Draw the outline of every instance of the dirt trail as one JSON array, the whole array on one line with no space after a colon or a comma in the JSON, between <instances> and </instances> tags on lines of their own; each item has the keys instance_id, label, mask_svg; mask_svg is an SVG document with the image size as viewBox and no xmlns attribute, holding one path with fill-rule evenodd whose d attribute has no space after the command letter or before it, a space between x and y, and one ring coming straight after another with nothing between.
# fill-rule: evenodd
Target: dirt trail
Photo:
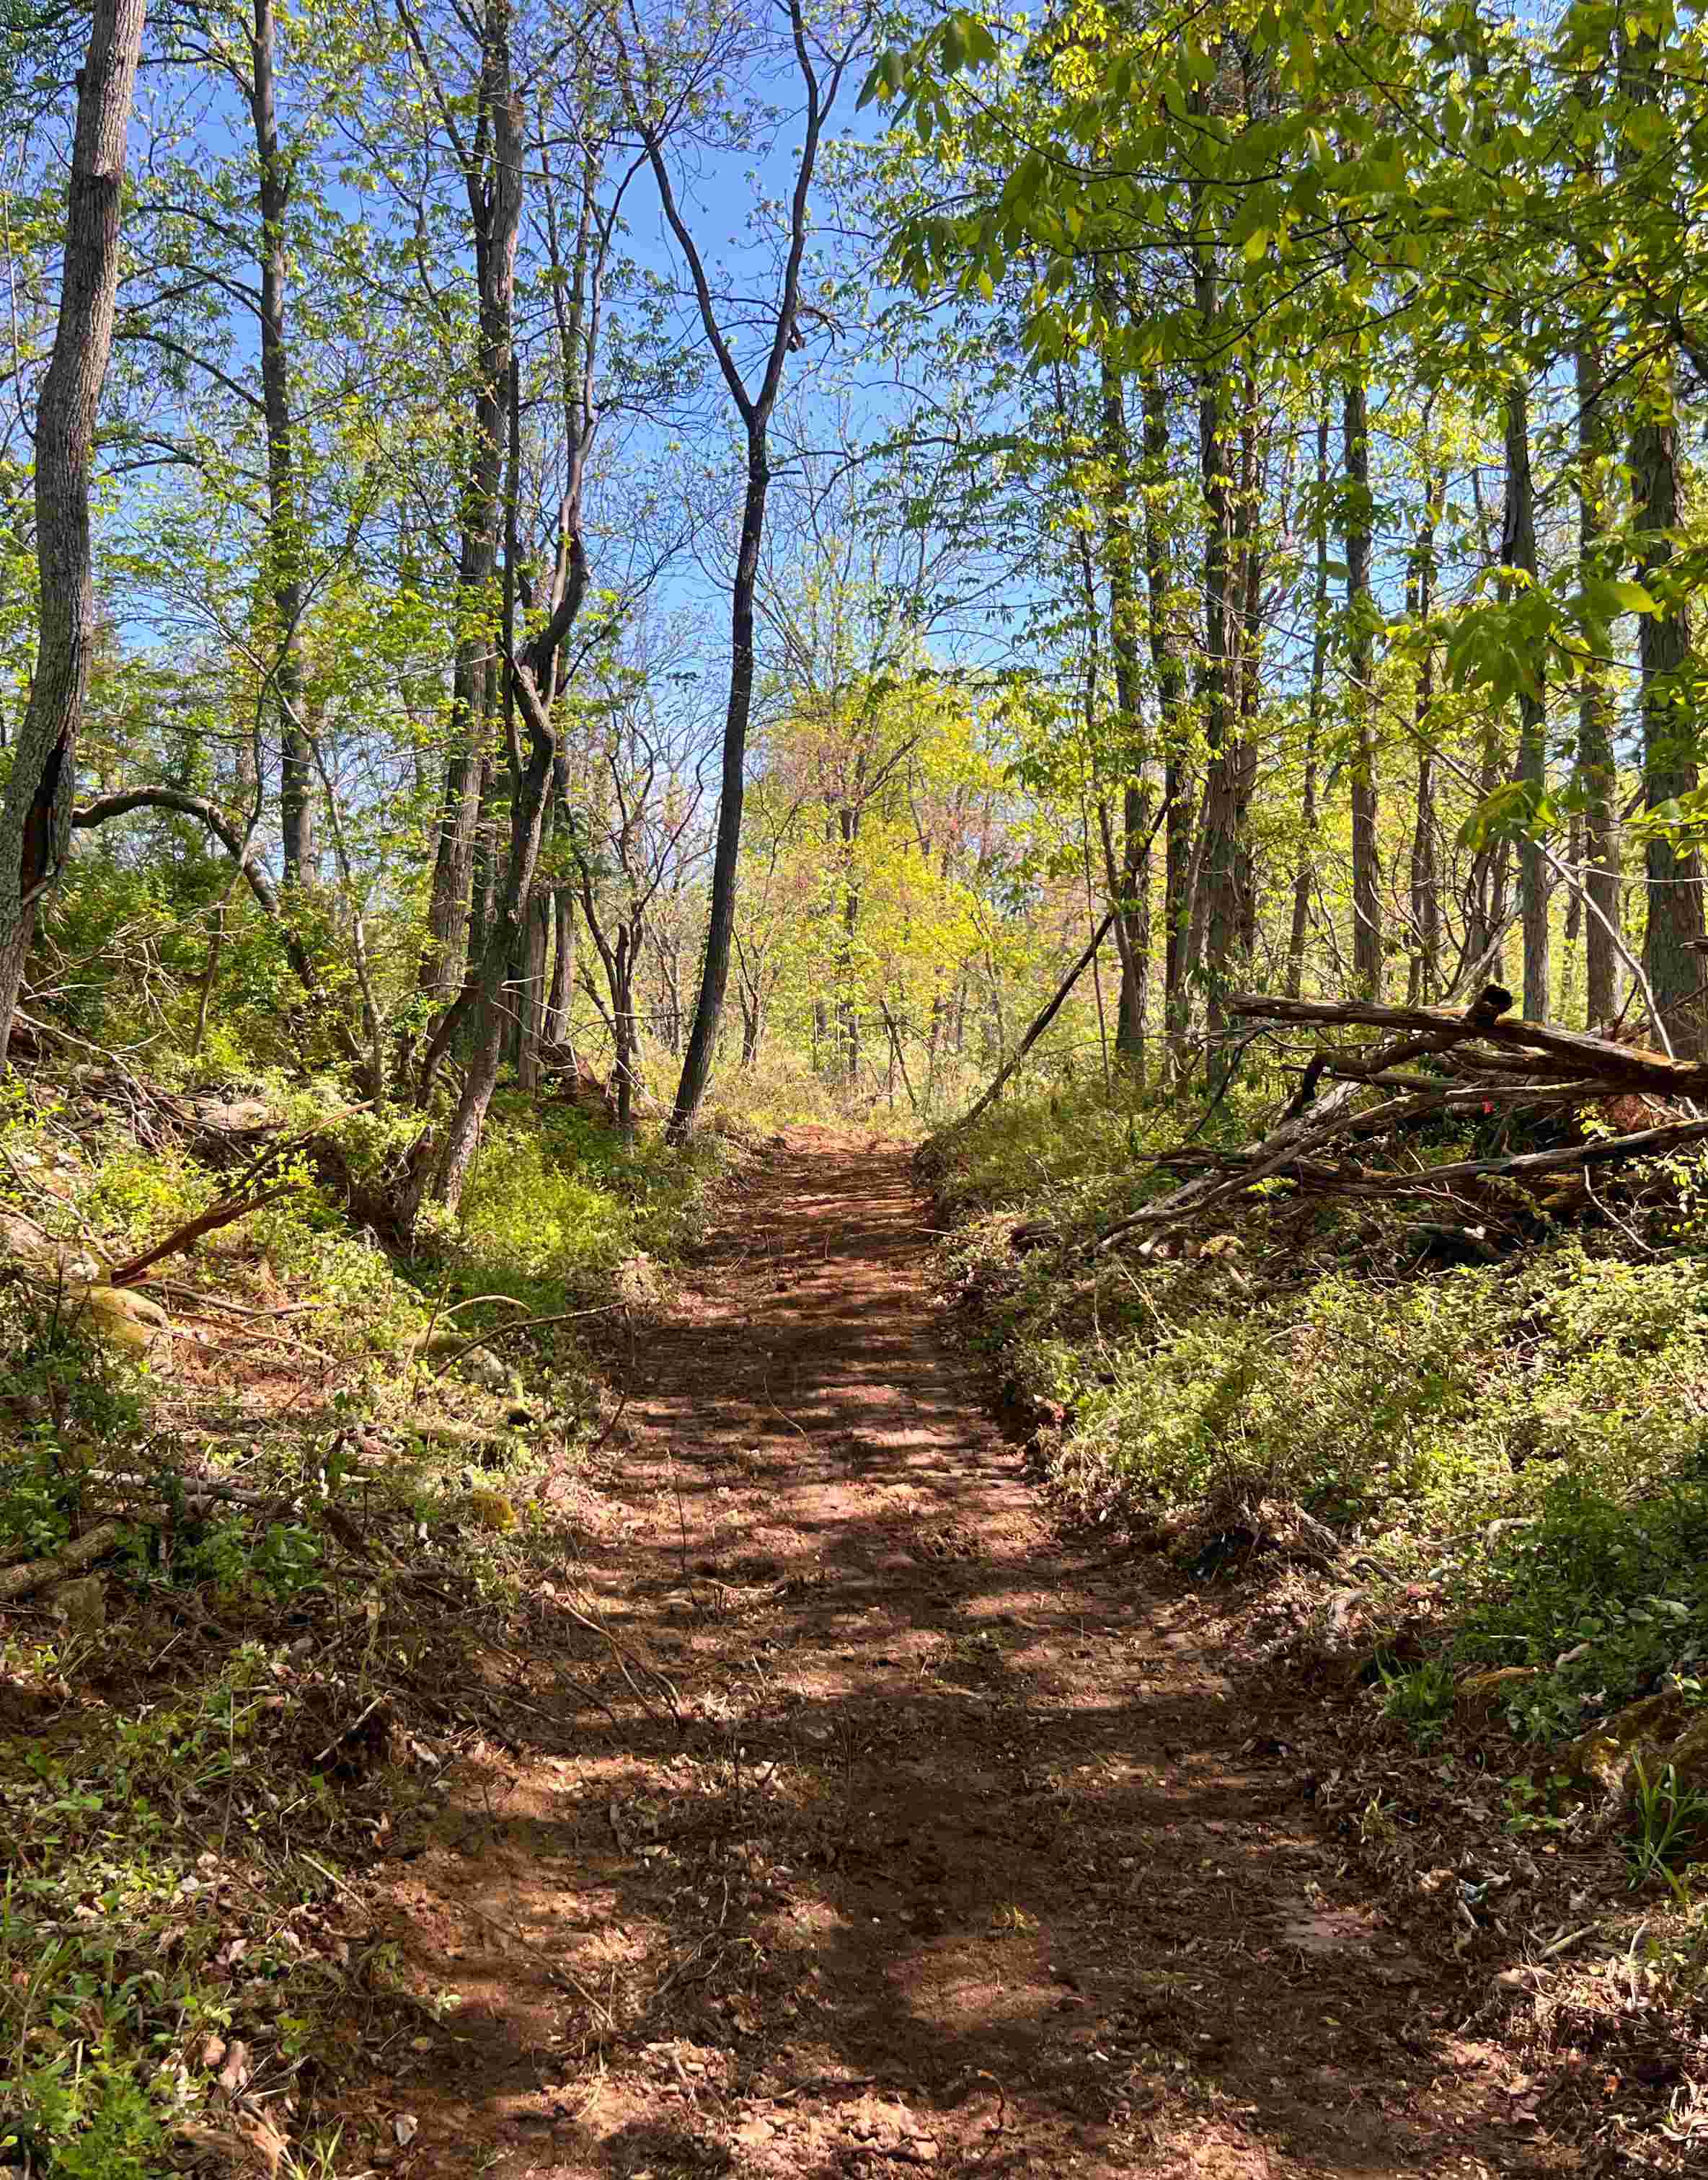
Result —
<instances>
[{"instance_id":1,"label":"dirt trail","mask_svg":"<svg viewBox=\"0 0 1708 2180\"><path fill-rule=\"evenodd\" d=\"M441 1816L399 1847L386 1912L392 1937L419 1986L452 1988L439 2028L392 2056L373 2117L405 2116L393 2172L574 2180L596 2176L1203 2173L1242 2180L1578 2170L1513 2128L1503 2056L1455 2034L1468 1997L1358 1903L1266 1720L1220 1677L1198 1632L1198 1601L1146 1561L1062 1542L983 1404L977 1371L949 1345L927 1281L930 1244L903 1152L802 1131L753 1170L705 1249L697 1306L638 1350L625 1434L598 1486L571 1506L583 1552L557 1597L543 1595L531 1743L460 1763ZM628 1658L602 1649L565 1608L594 1591ZM644 1659L668 1676L683 1724L631 1692Z\"/></svg>"}]
</instances>

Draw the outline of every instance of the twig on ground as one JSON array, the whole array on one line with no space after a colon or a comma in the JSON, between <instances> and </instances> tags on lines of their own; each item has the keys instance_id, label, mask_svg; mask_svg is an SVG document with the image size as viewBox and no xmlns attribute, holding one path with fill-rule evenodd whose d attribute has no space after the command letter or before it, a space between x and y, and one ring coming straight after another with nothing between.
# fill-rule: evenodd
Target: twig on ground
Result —
<instances>
[{"instance_id":1,"label":"twig on ground","mask_svg":"<svg viewBox=\"0 0 1708 2180\"><path fill-rule=\"evenodd\" d=\"M474 1350L514 1333L610 1313L626 1306L620 1302L578 1310L556 1313L513 1321L477 1335L441 1360L433 1375L441 1377L458 1361Z\"/></svg>"}]
</instances>

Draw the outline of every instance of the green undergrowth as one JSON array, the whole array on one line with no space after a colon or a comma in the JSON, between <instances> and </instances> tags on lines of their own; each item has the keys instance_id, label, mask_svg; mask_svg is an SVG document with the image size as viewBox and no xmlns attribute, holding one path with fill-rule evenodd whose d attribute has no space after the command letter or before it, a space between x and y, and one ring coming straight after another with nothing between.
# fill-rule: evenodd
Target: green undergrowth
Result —
<instances>
[{"instance_id":1,"label":"green undergrowth","mask_svg":"<svg viewBox=\"0 0 1708 2180\"><path fill-rule=\"evenodd\" d=\"M409 1826L431 1821L444 1765L529 1704L543 1596L571 1594L574 1544L551 1508L603 1434L600 1358L665 1302L669 1269L733 1153L715 1131L679 1157L652 1134L631 1147L570 1109L501 1097L460 1219L398 1261L348 1211L327 1173L375 1174L397 1153L396 1126L341 1104L334 1087L245 1082L245 1113L271 1113L282 1138L334 1139L336 1160L293 1151L275 1168L288 1192L162 1262L143 1288L171 1321L118 1338L79 1304L91 1269L138 1253L208 1209L232 1184L134 1095L71 1078L6 1085L0 1107L0 1216L47 1236L60 1268L0 1258L0 1568L102 1540L91 1563L0 1607L0 2169L68 2180L145 2180L181 2172L361 2172L385 2144L336 2136L338 2088L365 2035L417 2033L419 2001L356 1907L352 1880Z\"/></svg>"},{"instance_id":2,"label":"green undergrowth","mask_svg":"<svg viewBox=\"0 0 1708 2180\"><path fill-rule=\"evenodd\" d=\"M1387 1695L1390 1709L1441 1716L1457 1679L1476 1667L1525 1667L1501 1687L1511 1726L1541 1744L1562 1740L1629 1699L1669 1686L1697 1700L1708 1654L1708 1250L1693 1215L1705 1169L1680 1163L1622 1224L1581 1230L1534 1216L1493 1263L1442 1266L1431 1257L1428 1214L1382 1203L1336 1208L1275 1188L1165 1259L1087 1247L1099 1230L1170 1183L1142 1162L1148 1150L1183 1139L1202 1115L1157 1104L1123 1111L1059 1100L1002 1111L950 1146L938 1182L965 1220L951 1268L976 1309L975 1335L1055 1427L1044 1434L1056 1477L1095 1518L1124 1517L1201 1544L1215 1530L1263 1545L1287 1535L1292 1510L1324 1524L1378 1617L1408 1626L1435 1681ZM1222 1109L1198 1139L1253 1117Z\"/></svg>"}]
</instances>

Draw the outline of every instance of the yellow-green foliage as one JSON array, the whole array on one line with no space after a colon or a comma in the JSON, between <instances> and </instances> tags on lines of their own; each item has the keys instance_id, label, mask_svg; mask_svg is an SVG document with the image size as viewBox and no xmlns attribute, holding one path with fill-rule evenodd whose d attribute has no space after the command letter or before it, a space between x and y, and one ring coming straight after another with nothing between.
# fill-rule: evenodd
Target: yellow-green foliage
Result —
<instances>
[{"instance_id":1,"label":"yellow-green foliage","mask_svg":"<svg viewBox=\"0 0 1708 2180\"><path fill-rule=\"evenodd\" d=\"M529 1277L571 1279L578 1273L607 1269L635 1252L666 1253L672 1248L697 1192L727 1154L720 1137L706 1134L682 1154L665 1148L658 1126L642 1131L632 1146L625 1146L614 1130L565 1105L545 1105L512 1093L498 1098L462 1208L458 1252Z\"/></svg>"}]
</instances>

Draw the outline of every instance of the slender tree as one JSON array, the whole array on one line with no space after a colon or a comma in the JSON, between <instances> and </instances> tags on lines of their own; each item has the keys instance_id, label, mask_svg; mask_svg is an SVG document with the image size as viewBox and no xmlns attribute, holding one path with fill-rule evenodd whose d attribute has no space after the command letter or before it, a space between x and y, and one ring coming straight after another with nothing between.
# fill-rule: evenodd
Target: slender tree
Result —
<instances>
[{"instance_id":1,"label":"slender tree","mask_svg":"<svg viewBox=\"0 0 1708 2180\"><path fill-rule=\"evenodd\" d=\"M734 924L748 737L755 684L755 597L771 480L769 429L790 355L801 344L802 272L811 226L811 197L825 128L867 34L862 14L825 45L814 35L803 0L788 0L789 45L802 103L780 270L765 313L771 324L755 371L745 371L734 347L733 309L719 303L706 256L685 214L671 162L676 139L716 77L721 63L715 51L704 55L702 67L676 70L668 91L658 87L669 74L631 0L627 18L613 17L623 99L653 175L665 219L687 271L700 322L741 427L745 482L730 596L730 677L724 733L719 815L701 983L668 1132L678 1141L693 1124L709 1081L728 980Z\"/></svg>"},{"instance_id":2,"label":"slender tree","mask_svg":"<svg viewBox=\"0 0 1708 2180\"><path fill-rule=\"evenodd\" d=\"M91 554L91 473L96 413L111 349L120 266L121 200L128 133L145 18L144 0L95 0L87 56L79 75L58 325L36 416L35 497L40 605L34 678L0 807L0 1062L6 1058L38 904L59 876L69 840L75 794L77 746L94 645L95 604Z\"/></svg>"}]
</instances>

